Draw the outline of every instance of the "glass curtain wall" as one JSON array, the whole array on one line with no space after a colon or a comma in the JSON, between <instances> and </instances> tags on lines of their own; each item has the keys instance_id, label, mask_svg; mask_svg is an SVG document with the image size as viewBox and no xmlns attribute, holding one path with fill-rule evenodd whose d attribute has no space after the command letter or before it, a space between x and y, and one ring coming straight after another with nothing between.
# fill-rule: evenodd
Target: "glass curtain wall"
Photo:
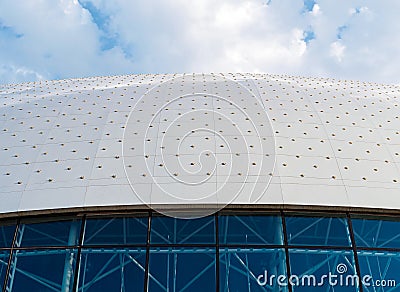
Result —
<instances>
[{"instance_id":1,"label":"glass curtain wall","mask_svg":"<svg viewBox=\"0 0 400 292\"><path fill-rule=\"evenodd\" d=\"M134 213L115 216L104 216L79 215L66 218L21 218L17 220L0 221L0 279L3 291L167 291L311 291L398 291L400 283L400 223L396 218L363 216L346 213L341 214L277 212L255 210L231 211L225 210L215 215L198 219L185 220L164 217L152 212Z\"/></svg>"}]
</instances>

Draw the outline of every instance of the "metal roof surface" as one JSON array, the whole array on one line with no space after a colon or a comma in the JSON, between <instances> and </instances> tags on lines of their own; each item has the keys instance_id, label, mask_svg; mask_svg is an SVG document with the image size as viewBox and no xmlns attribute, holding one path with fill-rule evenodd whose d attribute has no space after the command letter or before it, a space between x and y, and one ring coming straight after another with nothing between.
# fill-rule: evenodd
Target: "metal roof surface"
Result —
<instances>
[{"instance_id":1,"label":"metal roof surface","mask_svg":"<svg viewBox=\"0 0 400 292\"><path fill-rule=\"evenodd\" d=\"M400 88L396 86L353 81L260 74L152 74L86 78L4 85L0 85L0 213L78 207L181 203L200 204L283 204L400 209L400 111L399 104Z\"/></svg>"}]
</instances>

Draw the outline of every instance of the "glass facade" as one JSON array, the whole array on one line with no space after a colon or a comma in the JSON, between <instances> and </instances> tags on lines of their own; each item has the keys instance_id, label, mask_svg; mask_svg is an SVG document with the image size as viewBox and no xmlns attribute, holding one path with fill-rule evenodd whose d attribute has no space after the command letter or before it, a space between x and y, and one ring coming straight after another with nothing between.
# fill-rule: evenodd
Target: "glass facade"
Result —
<instances>
[{"instance_id":1,"label":"glass facade","mask_svg":"<svg viewBox=\"0 0 400 292\"><path fill-rule=\"evenodd\" d=\"M203 218L187 220L165 217L151 211L145 212L103 216L84 214L67 217L39 217L0 221L0 278L3 292L20 291L206 291L310 291L400 291L400 222L390 217L374 217L355 215L348 213L327 214L321 213L297 213L282 211L223 210L217 214Z\"/></svg>"}]
</instances>

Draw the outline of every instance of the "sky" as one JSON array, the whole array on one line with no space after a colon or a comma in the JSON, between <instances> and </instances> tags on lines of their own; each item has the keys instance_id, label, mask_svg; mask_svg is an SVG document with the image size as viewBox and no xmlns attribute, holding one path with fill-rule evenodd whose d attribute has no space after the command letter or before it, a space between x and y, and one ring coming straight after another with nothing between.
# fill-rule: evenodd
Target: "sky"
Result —
<instances>
[{"instance_id":1,"label":"sky","mask_svg":"<svg viewBox=\"0 0 400 292\"><path fill-rule=\"evenodd\" d=\"M396 0L262 0L34 0L0 0L0 83L16 83L41 80L96 76L144 73L225 72L263 73L336 78L398 84L400 77L400 1Z\"/></svg>"}]
</instances>

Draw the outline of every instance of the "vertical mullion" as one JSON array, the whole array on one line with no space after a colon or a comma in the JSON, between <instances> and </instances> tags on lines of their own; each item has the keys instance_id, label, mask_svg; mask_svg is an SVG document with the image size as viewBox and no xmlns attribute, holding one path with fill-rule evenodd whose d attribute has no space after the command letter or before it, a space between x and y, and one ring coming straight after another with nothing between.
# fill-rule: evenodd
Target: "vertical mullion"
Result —
<instances>
[{"instance_id":1,"label":"vertical mullion","mask_svg":"<svg viewBox=\"0 0 400 292\"><path fill-rule=\"evenodd\" d=\"M14 232L14 234L10 249L10 253L7 266L6 273L2 289L3 292L7 292L6 290L7 286L8 278L10 270L11 264L14 248L14 246L18 232L18 231L20 224L20 219L18 219L16 225Z\"/></svg>"},{"instance_id":2,"label":"vertical mullion","mask_svg":"<svg viewBox=\"0 0 400 292\"><path fill-rule=\"evenodd\" d=\"M292 287L289 280L291 273L290 267L289 252L288 246L287 233L286 224L285 215L282 209L281 211L281 216L283 232L284 240L284 244L286 263L287 272L288 286L289 292L292 292Z\"/></svg>"},{"instance_id":3,"label":"vertical mullion","mask_svg":"<svg viewBox=\"0 0 400 292\"><path fill-rule=\"evenodd\" d=\"M216 292L219 292L220 290L220 259L219 254L220 256L219 249L219 231L218 220L219 214L217 213L219 212L215 213L215 229L216 235L215 239L216 241L216 273Z\"/></svg>"},{"instance_id":4,"label":"vertical mullion","mask_svg":"<svg viewBox=\"0 0 400 292\"><path fill-rule=\"evenodd\" d=\"M150 237L152 218L152 211L150 210L148 214L148 227L147 231L146 250L145 271L144 282L144 292L146 292L148 291L149 279L149 262L150 244Z\"/></svg>"},{"instance_id":5,"label":"vertical mullion","mask_svg":"<svg viewBox=\"0 0 400 292\"><path fill-rule=\"evenodd\" d=\"M84 235L86 224L86 214L82 217L81 222L81 228L79 238L77 255L75 267L74 273L75 271L74 278L73 287L73 291L78 291L80 267L81 253L83 242Z\"/></svg>"},{"instance_id":6,"label":"vertical mullion","mask_svg":"<svg viewBox=\"0 0 400 292\"><path fill-rule=\"evenodd\" d=\"M359 264L357 251L356 244L354 236L353 228L350 213L347 213L347 217L349 229L352 248L355 264L356 271L358 275L358 279L359 289L360 292L363 292L363 288L362 283L361 273Z\"/></svg>"}]
</instances>

